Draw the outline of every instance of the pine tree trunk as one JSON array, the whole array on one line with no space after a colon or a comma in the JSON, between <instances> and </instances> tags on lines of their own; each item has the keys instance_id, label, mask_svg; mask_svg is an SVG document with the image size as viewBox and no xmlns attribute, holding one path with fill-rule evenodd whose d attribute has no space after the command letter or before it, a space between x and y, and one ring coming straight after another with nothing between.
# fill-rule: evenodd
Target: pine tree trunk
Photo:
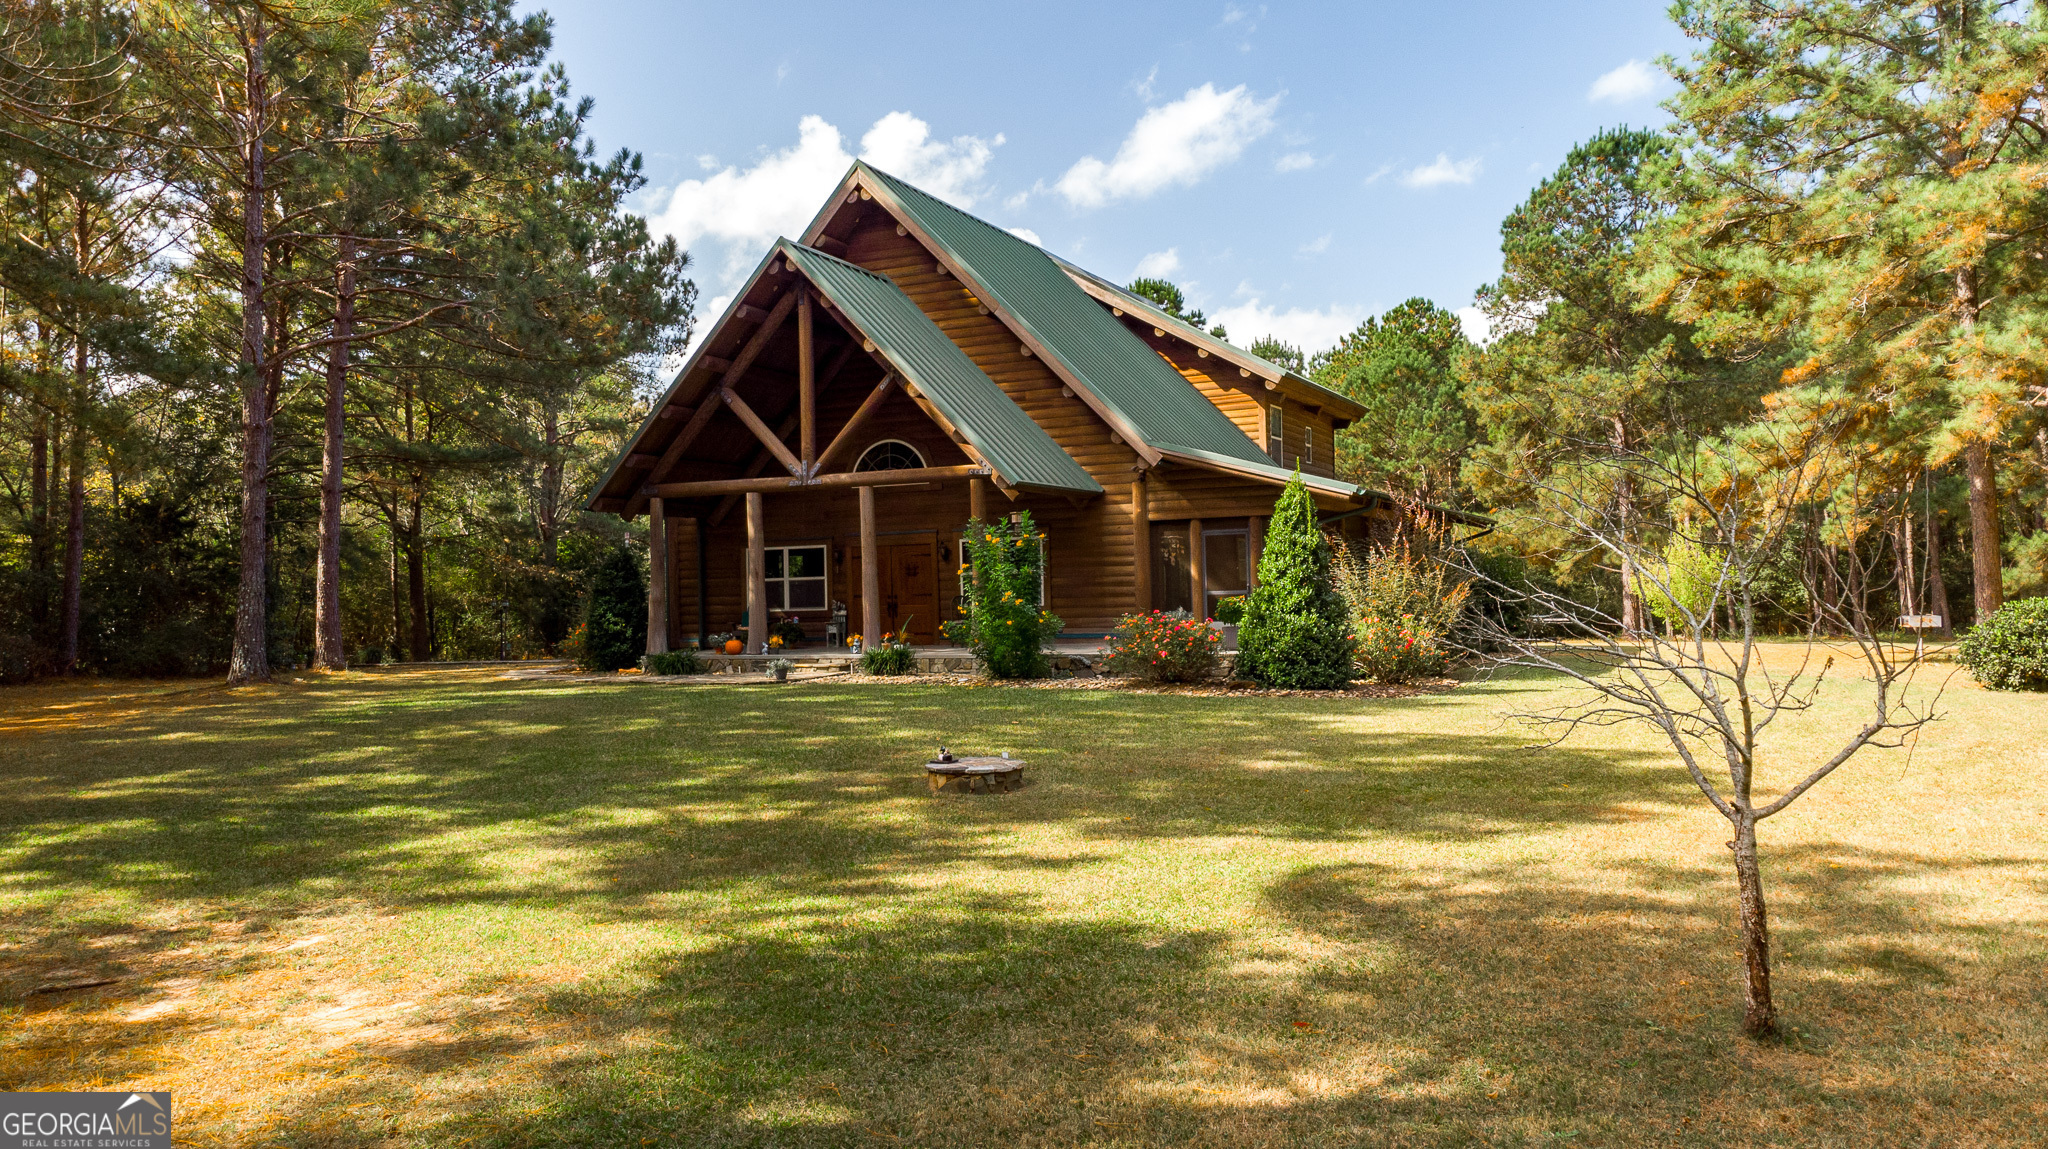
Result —
<instances>
[{"instance_id":1,"label":"pine tree trunk","mask_svg":"<svg viewBox=\"0 0 2048 1149\"><path fill-rule=\"evenodd\" d=\"M409 647L411 660L415 662L428 661L430 657L429 624L427 612L423 546L421 477L415 474L410 499L410 511L406 545L408 603L411 626Z\"/></svg>"},{"instance_id":2,"label":"pine tree trunk","mask_svg":"<svg viewBox=\"0 0 2048 1149\"><path fill-rule=\"evenodd\" d=\"M336 300L327 367L318 560L316 579L316 667L332 670L345 670L347 663L341 616L340 563L346 388L355 293L354 242L345 236L339 249Z\"/></svg>"},{"instance_id":3,"label":"pine tree trunk","mask_svg":"<svg viewBox=\"0 0 2048 1149\"><path fill-rule=\"evenodd\" d=\"M542 463L536 515L544 564L551 569L557 565L559 549L559 514L562 468L557 452L559 437L559 416L551 400L545 400L544 404L543 427L546 452Z\"/></svg>"},{"instance_id":4,"label":"pine tree trunk","mask_svg":"<svg viewBox=\"0 0 2048 1149\"><path fill-rule=\"evenodd\" d=\"M48 526L50 491L49 457L50 423L49 413L40 403L32 401L33 413L31 432L31 501L30 505L32 569L40 573L48 564Z\"/></svg>"},{"instance_id":5,"label":"pine tree trunk","mask_svg":"<svg viewBox=\"0 0 2048 1149\"><path fill-rule=\"evenodd\" d=\"M399 561L401 549L399 524L396 508L392 507L389 519L390 555L388 570L388 583L391 607L392 631L388 649L395 662L406 634L404 603L399 572Z\"/></svg>"},{"instance_id":6,"label":"pine tree trunk","mask_svg":"<svg viewBox=\"0 0 2048 1149\"><path fill-rule=\"evenodd\" d=\"M1975 614L1976 623L1981 624L2003 605L2002 564L1995 469L1989 445L1979 442L1965 447L1964 458L1968 476Z\"/></svg>"},{"instance_id":7,"label":"pine tree trunk","mask_svg":"<svg viewBox=\"0 0 2048 1149\"><path fill-rule=\"evenodd\" d=\"M1919 615L1915 535L1911 508L1907 506L1903 509L1895 530L1895 550L1898 606L1901 616ZM1910 487L1905 496L1910 499Z\"/></svg>"},{"instance_id":8,"label":"pine tree trunk","mask_svg":"<svg viewBox=\"0 0 2048 1149\"><path fill-rule=\"evenodd\" d=\"M1761 1038L1776 1034L1776 1015L1770 980L1770 959L1767 914L1759 867L1754 818L1745 810L1738 813L1733 849L1738 883L1745 978L1745 1005L1744 1030L1750 1037Z\"/></svg>"},{"instance_id":9,"label":"pine tree trunk","mask_svg":"<svg viewBox=\"0 0 2048 1149\"><path fill-rule=\"evenodd\" d=\"M253 16L252 34L247 41L244 76L247 123L243 145L242 264L240 299L242 314L242 435L240 572L235 627L228 679L231 684L269 679L268 659L266 554L268 534L269 459L273 432L266 367L264 254L267 239L264 215L267 93L266 57L267 33L260 12Z\"/></svg>"},{"instance_id":10,"label":"pine tree trunk","mask_svg":"<svg viewBox=\"0 0 2048 1149\"><path fill-rule=\"evenodd\" d=\"M62 582L58 663L59 673L68 675L76 672L80 653L79 644L82 607L82 560L84 543L86 447L86 415L89 354L85 340L81 337L77 340L74 359L73 408L67 466L69 471L67 487L68 512Z\"/></svg>"}]
</instances>

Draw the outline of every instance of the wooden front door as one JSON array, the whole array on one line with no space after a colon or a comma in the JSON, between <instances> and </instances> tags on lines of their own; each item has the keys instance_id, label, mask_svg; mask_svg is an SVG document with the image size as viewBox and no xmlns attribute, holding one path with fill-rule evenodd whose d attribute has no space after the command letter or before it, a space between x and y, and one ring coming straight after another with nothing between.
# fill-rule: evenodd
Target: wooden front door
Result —
<instances>
[{"instance_id":1,"label":"wooden front door","mask_svg":"<svg viewBox=\"0 0 2048 1149\"><path fill-rule=\"evenodd\" d=\"M909 639L914 644L929 644L935 640L938 615L936 572L933 568L932 546L927 543L885 544L882 549L882 617L887 631L900 632L906 619L909 624Z\"/></svg>"}]
</instances>

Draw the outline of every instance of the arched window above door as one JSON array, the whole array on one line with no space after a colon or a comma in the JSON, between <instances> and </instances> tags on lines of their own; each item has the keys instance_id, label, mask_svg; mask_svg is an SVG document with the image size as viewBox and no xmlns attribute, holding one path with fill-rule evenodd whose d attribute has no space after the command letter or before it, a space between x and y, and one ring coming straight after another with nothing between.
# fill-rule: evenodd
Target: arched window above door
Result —
<instances>
[{"instance_id":1,"label":"arched window above door","mask_svg":"<svg viewBox=\"0 0 2048 1149\"><path fill-rule=\"evenodd\" d=\"M927 464L920 452L904 441L896 439L886 439L874 443L863 452L853 469L857 472L914 469L924 468Z\"/></svg>"}]
</instances>

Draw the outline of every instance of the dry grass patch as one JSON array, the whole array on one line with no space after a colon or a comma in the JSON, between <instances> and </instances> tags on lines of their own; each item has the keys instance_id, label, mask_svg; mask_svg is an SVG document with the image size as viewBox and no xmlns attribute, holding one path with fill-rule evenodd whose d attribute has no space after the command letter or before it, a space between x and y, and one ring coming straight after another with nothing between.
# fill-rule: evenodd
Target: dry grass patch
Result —
<instances>
[{"instance_id":1,"label":"dry grass patch","mask_svg":"<svg viewBox=\"0 0 2048 1149\"><path fill-rule=\"evenodd\" d=\"M1726 833L1651 739L1621 729L1541 752L1499 717L1553 697L1555 682L1513 677L1410 698L1276 698L839 683L671 691L615 681L502 682L483 670L326 677L260 689L65 684L0 693L0 956L0 1089L170 1088L189 1143L316 1145L2006 1145L2032 1140L2043 1120L2044 776L2048 700L1950 686L1949 715L1912 752L1862 759L1764 829L1788 1041L1743 1042ZM939 740L966 753L1006 749L1034 763L1019 794L928 797L917 765ZM1844 692L1801 720L1810 735L1852 715ZM60 972L113 986L32 995Z\"/></svg>"}]
</instances>

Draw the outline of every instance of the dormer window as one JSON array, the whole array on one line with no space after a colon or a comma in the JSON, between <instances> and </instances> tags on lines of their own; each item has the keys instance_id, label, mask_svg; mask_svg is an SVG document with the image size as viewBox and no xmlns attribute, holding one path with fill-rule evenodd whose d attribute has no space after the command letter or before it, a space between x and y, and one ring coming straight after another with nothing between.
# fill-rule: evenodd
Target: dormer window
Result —
<instances>
[{"instance_id":1,"label":"dormer window","mask_svg":"<svg viewBox=\"0 0 2048 1149\"><path fill-rule=\"evenodd\" d=\"M899 439L887 439L876 442L864 451L854 467L855 472L918 469L924 468L927 464L920 452L909 444Z\"/></svg>"}]
</instances>

